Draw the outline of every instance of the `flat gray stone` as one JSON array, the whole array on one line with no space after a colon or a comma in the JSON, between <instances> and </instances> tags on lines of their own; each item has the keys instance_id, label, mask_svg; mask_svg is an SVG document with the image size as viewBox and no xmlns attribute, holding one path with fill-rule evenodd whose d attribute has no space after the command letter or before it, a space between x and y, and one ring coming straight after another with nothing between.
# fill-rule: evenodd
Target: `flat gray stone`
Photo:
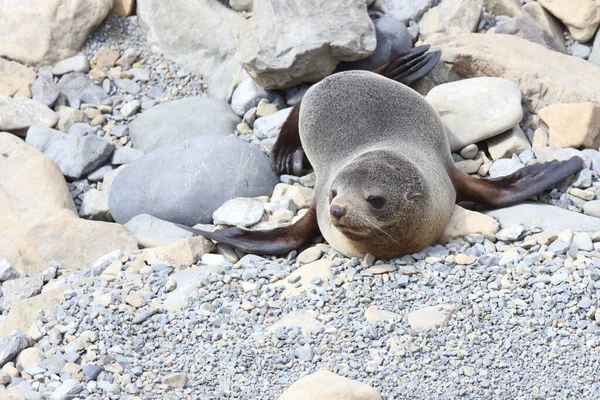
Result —
<instances>
[{"instance_id":1,"label":"flat gray stone","mask_svg":"<svg viewBox=\"0 0 600 400\"><path fill-rule=\"evenodd\" d=\"M551 50L557 51L562 53L566 53L566 48L563 42L547 31L541 26L528 17L515 17L500 23L496 26L495 33L498 34L508 34L518 36L531 42L539 44L546 47Z\"/></svg>"},{"instance_id":2,"label":"flat gray stone","mask_svg":"<svg viewBox=\"0 0 600 400\"><path fill-rule=\"evenodd\" d=\"M147 152L160 148L194 137L204 135L229 135L234 132L237 125L242 119L234 113L229 104L223 101L206 97L193 97L161 104L156 106L145 112L128 125L133 147Z\"/></svg>"},{"instance_id":3,"label":"flat gray stone","mask_svg":"<svg viewBox=\"0 0 600 400\"><path fill-rule=\"evenodd\" d=\"M139 84L136 82L130 79L123 78L119 78L114 80L115 85L120 89L125 92L129 94L138 94L141 92L141 88Z\"/></svg>"},{"instance_id":4,"label":"flat gray stone","mask_svg":"<svg viewBox=\"0 0 600 400\"><path fill-rule=\"evenodd\" d=\"M74 379L67 379L57 388L52 393L49 398L51 400L67 400L76 398L83 390L83 386L78 380Z\"/></svg>"},{"instance_id":5,"label":"flat gray stone","mask_svg":"<svg viewBox=\"0 0 600 400\"><path fill-rule=\"evenodd\" d=\"M178 227L170 222L159 219L147 214L142 214L134 217L124 225L136 236L139 246L146 247L156 247L173 243L194 236L191 232Z\"/></svg>"},{"instance_id":6,"label":"flat gray stone","mask_svg":"<svg viewBox=\"0 0 600 400\"><path fill-rule=\"evenodd\" d=\"M292 108L292 107L275 112L276 113L260 118L256 119L254 123L254 135L259 139L275 138L280 132L283 125L291 112Z\"/></svg>"},{"instance_id":7,"label":"flat gray stone","mask_svg":"<svg viewBox=\"0 0 600 400\"><path fill-rule=\"evenodd\" d=\"M275 91L268 91L259 86L252 78L248 77L238 85L233 93L231 101L231 107L236 114L241 117L250 109L257 106L260 100L264 98L273 103L279 96Z\"/></svg>"},{"instance_id":8,"label":"flat gray stone","mask_svg":"<svg viewBox=\"0 0 600 400\"><path fill-rule=\"evenodd\" d=\"M38 77L31 86L32 99L40 102L48 107L52 107L54 105L60 94L60 86L53 82L52 66L43 66L38 71Z\"/></svg>"},{"instance_id":9,"label":"flat gray stone","mask_svg":"<svg viewBox=\"0 0 600 400\"><path fill-rule=\"evenodd\" d=\"M90 135L81 137L75 137L59 131L41 126L35 125L28 130L26 141L27 144L41 151L56 162L64 175L72 179L78 179L88 173L93 171L105 163L109 158L113 152L115 145L103 138L94 135Z\"/></svg>"},{"instance_id":10,"label":"flat gray stone","mask_svg":"<svg viewBox=\"0 0 600 400\"><path fill-rule=\"evenodd\" d=\"M559 233L566 229L571 229L576 232L593 232L598 231L600 224L600 218L598 218L566 210L562 208L550 205L531 202L526 202L514 206L485 212L485 214L498 219L502 228L506 228L518 224L523 224L528 227L539 226L544 232L553 233Z\"/></svg>"},{"instance_id":11,"label":"flat gray stone","mask_svg":"<svg viewBox=\"0 0 600 400\"><path fill-rule=\"evenodd\" d=\"M92 104L96 104L109 97L100 86L94 84L93 81L88 78L88 76L81 73L70 73L63 76L58 83L60 91L60 95L66 99L67 105L75 109L79 109L82 103Z\"/></svg>"},{"instance_id":12,"label":"flat gray stone","mask_svg":"<svg viewBox=\"0 0 600 400\"><path fill-rule=\"evenodd\" d=\"M80 217L87 219L112 222L112 218L109 210L108 201L108 193L93 188L85 192L79 212Z\"/></svg>"},{"instance_id":13,"label":"flat gray stone","mask_svg":"<svg viewBox=\"0 0 600 400\"><path fill-rule=\"evenodd\" d=\"M116 222L125 223L138 214L148 214L161 219L190 226L200 223L210 223L214 211L226 201L238 197L256 197L271 194L278 179L271 166L270 160L254 146L232 136L208 135L187 140L166 148L153 151L130 164L117 175L110 190L109 199L110 211Z\"/></svg>"}]
</instances>

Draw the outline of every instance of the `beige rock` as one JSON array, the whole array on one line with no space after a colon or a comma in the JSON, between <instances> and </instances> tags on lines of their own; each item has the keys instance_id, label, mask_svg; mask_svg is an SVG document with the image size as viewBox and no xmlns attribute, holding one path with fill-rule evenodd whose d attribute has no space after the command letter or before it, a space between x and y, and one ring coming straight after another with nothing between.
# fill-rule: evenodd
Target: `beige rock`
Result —
<instances>
[{"instance_id":1,"label":"beige rock","mask_svg":"<svg viewBox=\"0 0 600 400\"><path fill-rule=\"evenodd\" d=\"M455 204L455 209L442 234L439 241L443 243L447 242L455 238L463 237L470 234L494 234L499 230L500 226L498 222L489 216L476 212L467 210Z\"/></svg>"},{"instance_id":2,"label":"beige rock","mask_svg":"<svg viewBox=\"0 0 600 400\"><path fill-rule=\"evenodd\" d=\"M26 398L20 391L16 390L7 390L3 388L0 388L0 398L4 400L26 400Z\"/></svg>"},{"instance_id":3,"label":"beige rock","mask_svg":"<svg viewBox=\"0 0 600 400\"><path fill-rule=\"evenodd\" d=\"M298 209L306 208L310 207L314 193L313 189L301 186L291 185L281 183L276 185L271 200L273 202L281 197L286 196L291 198Z\"/></svg>"},{"instance_id":4,"label":"beige rock","mask_svg":"<svg viewBox=\"0 0 600 400\"><path fill-rule=\"evenodd\" d=\"M121 225L105 222L79 219L72 211L60 210L52 216L33 226L26 232L19 246L19 251L23 261L23 269L29 275L43 271L51 260L59 262L63 268L79 270L89 267L102 256L112 251L120 249L126 252L137 250L137 241L132 233Z\"/></svg>"},{"instance_id":5,"label":"beige rock","mask_svg":"<svg viewBox=\"0 0 600 400\"><path fill-rule=\"evenodd\" d=\"M24 86L33 84L36 78L36 74L33 69L16 62L7 60L0 58L0 96L12 96L24 87Z\"/></svg>"},{"instance_id":6,"label":"beige rock","mask_svg":"<svg viewBox=\"0 0 600 400\"><path fill-rule=\"evenodd\" d=\"M444 35L437 35L427 41L435 47L442 50L442 63L437 64L440 69L446 69L446 74L438 73L437 77L441 79L445 77L461 77L490 76L501 77L511 80L520 86L527 110L534 113L550 104L563 103L591 102L600 104L600 74L597 66L580 59L550 50L521 38L511 35L458 34L454 36Z\"/></svg>"},{"instance_id":7,"label":"beige rock","mask_svg":"<svg viewBox=\"0 0 600 400\"><path fill-rule=\"evenodd\" d=\"M270 103L269 103L267 99L261 99L258 104L256 112L257 119L258 118L262 117L276 113L278 111L276 106Z\"/></svg>"},{"instance_id":8,"label":"beige rock","mask_svg":"<svg viewBox=\"0 0 600 400\"><path fill-rule=\"evenodd\" d=\"M229 6L235 10L238 11L252 11L254 0L229 0Z\"/></svg>"},{"instance_id":9,"label":"beige rock","mask_svg":"<svg viewBox=\"0 0 600 400\"><path fill-rule=\"evenodd\" d=\"M56 126L56 129L66 133L72 125L76 123L84 123L88 121L84 112L79 110L64 106L57 107L57 111L59 120Z\"/></svg>"},{"instance_id":10,"label":"beige rock","mask_svg":"<svg viewBox=\"0 0 600 400\"><path fill-rule=\"evenodd\" d=\"M101 68L110 68L114 67L119 57L119 52L115 49L105 45L98 51L90 61L91 68L103 69Z\"/></svg>"},{"instance_id":11,"label":"beige rock","mask_svg":"<svg viewBox=\"0 0 600 400\"><path fill-rule=\"evenodd\" d=\"M510 158L514 154L519 154L523 151L532 149L527 137L518 124L513 129L500 135L491 138L487 140L488 150L493 160L496 160L502 158Z\"/></svg>"},{"instance_id":12,"label":"beige rock","mask_svg":"<svg viewBox=\"0 0 600 400\"><path fill-rule=\"evenodd\" d=\"M592 190L584 190L576 188L571 188L569 191L570 194L577 197L587 201L594 200L595 198L595 191L592 187Z\"/></svg>"},{"instance_id":13,"label":"beige rock","mask_svg":"<svg viewBox=\"0 0 600 400\"><path fill-rule=\"evenodd\" d=\"M215 246L213 242L200 236L196 236L182 240L175 243L144 250L143 253L154 253L158 258L168 262L175 266L180 265L191 265L196 263L196 256L201 256L214 250Z\"/></svg>"},{"instance_id":14,"label":"beige rock","mask_svg":"<svg viewBox=\"0 0 600 400\"><path fill-rule=\"evenodd\" d=\"M113 6L111 12L118 15L122 17L127 17L133 15L135 8L135 0L113 0Z\"/></svg>"},{"instance_id":15,"label":"beige rock","mask_svg":"<svg viewBox=\"0 0 600 400\"><path fill-rule=\"evenodd\" d=\"M548 32L552 34L555 38L559 40L564 41L564 29L558 21L549 13L536 1L532 1L523 5L522 7L529 17L541 26Z\"/></svg>"},{"instance_id":16,"label":"beige rock","mask_svg":"<svg viewBox=\"0 0 600 400\"><path fill-rule=\"evenodd\" d=\"M321 371L305 376L290 386L277 400L381 400L381 396L376 389L361 382L354 381L325 370L319 370Z\"/></svg>"},{"instance_id":17,"label":"beige rock","mask_svg":"<svg viewBox=\"0 0 600 400\"><path fill-rule=\"evenodd\" d=\"M20 100L27 99L31 99L32 97L31 88L31 84L25 84L22 88L17 91L13 96L14 99Z\"/></svg>"},{"instance_id":18,"label":"beige rock","mask_svg":"<svg viewBox=\"0 0 600 400\"><path fill-rule=\"evenodd\" d=\"M596 31L600 22L600 2L597 0L537 0L543 7L558 18L566 25L573 38L581 42L586 42L592 38Z\"/></svg>"},{"instance_id":19,"label":"beige rock","mask_svg":"<svg viewBox=\"0 0 600 400\"><path fill-rule=\"evenodd\" d=\"M581 147L597 149L600 145L600 106L587 102L586 103L554 104L538 111L538 114L549 127L549 145L553 147L570 147L577 148Z\"/></svg>"},{"instance_id":20,"label":"beige rock","mask_svg":"<svg viewBox=\"0 0 600 400\"><path fill-rule=\"evenodd\" d=\"M521 7L522 4L520 0L484 0L483 5L488 12L492 12L496 15L506 15L512 17L520 17L525 16L525 12Z\"/></svg>"},{"instance_id":21,"label":"beige rock","mask_svg":"<svg viewBox=\"0 0 600 400\"><path fill-rule=\"evenodd\" d=\"M6 38L0 42L0 55L23 63L39 65L51 65L76 54L84 44L89 34L101 23L112 7L112 0L4 0L0 9L0 37Z\"/></svg>"},{"instance_id":22,"label":"beige rock","mask_svg":"<svg viewBox=\"0 0 600 400\"><path fill-rule=\"evenodd\" d=\"M483 0L445 0L425 13L419 24L419 32L422 39L425 39L437 33L450 34L474 32L478 26L482 10Z\"/></svg>"},{"instance_id":23,"label":"beige rock","mask_svg":"<svg viewBox=\"0 0 600 400\"><path fill-rule=\"evenodd\" d=\"M89 74L94 82L95 83L100 85L107 77L106 73L100 69L96 68L90 70Z\"/></svg>"},{"instance_id":24,"label":"beige rock","mask_svg":"<svg viewBox=\"0 0 600 400\"><path fill-rule=\"evenodd\" d=\"M321 259L322 252L321 248L317 246L313 246L303 251L298 255L297 259L300 263L305 264L311 263L318 260L320 257Z\"/></svg>"},{"instance_id":25,"label":"beige rock","mask_svg":"<svg viewBox=\"0 0 600 400\"><path fill-rule=\"evenodd\" d=\"M188 379L187 374L183 373L173 373L166 375L163 379L163 383L169 387L179 389L183 389L186 385L188 381Z\"/></svg>"},{"instance_id":26,"label":"beige rock","mask_svg":"<svg viewBox=\"0 0 600 400\"><path fill-rule=\"evenodd\" d=\"M445 324L455 310L455 306L447 304L442 304L423 308L413 311L408 314L408 322L411 328L417 330L422 329L433 328L437 326L441 326Z\"/></svg>"},{"instance_id":27,"label":"beige rock","mask_svg":"<svg viewBox=\"0 0 600 400\"><path fill-rule=\"evenodd\" d=\"M39 295L17 302L10 310L5 320L0 327L0 337L9 336L13 330L20 330L24 332L28 331L30 327L34 324L42 313L48 317L56 315L58 305L64 301L62 293L58 291L48 291Z\"/></svg>"},{"instance_id":28,"label":"beige rock","mask_svg":"<svg viewBox=\"0 0 600 400\"><path fill-rule=\"evenodd\" d=\"M365 311L365 318L367 322L372 323L380 322L381 321L399 320L403 317L401 315L396 313L379 309L377 306L373 305L368 307Z\"/></svg>"},{"instance_id":29,"label":"beige rock","mask_svg":"<svg viewBox=\"0 0 600 400\"><path fill-rule=\"evenodd\" d=\"M17 368L21 369L21 370L26 368L35 366L39 366L42 361L43 361L45 357L40 349L35 347L31 347L22 351L16 358L16 362Z\"/></svg>"},{"instance_id":30,"label":"beige rock","mask_svg":"<svg viewBox=\"0 0 600 400\"><path fill-rule=\"evenodd\" d=\"M138 308L144 306L146 302L143 298L142 296L137 293L131 293L126 296L125 301L128 304L134 307Z\"/></svg>"},{"instance_id":31,"label":"beige rock","mask_svg":"<svg viewBox=\"0 0 600 400\"><path fill-rule=\"evenodd\" d=\"M300 311L289 314L283 317L272 325L267 328L267 332L271 334L275 333L280 327L300 327L300 328L304 335L311 334L324 326L323 323L317 320L318 313L316 311L308 310L306 311Z\"/></svg>"},{"instance_id":32,"label":"beige rock","mask_svg":"<svg viewBox=\"0 0 600 400\"><path fill-rule=\"evenodd\" d=\"M282 286L285 288L281 295L288 297L294 297L299 295L311 287L311 279L318 276L323 281L327 281L332 276L331 271L332 261L328 259L322 259L312 263L304 265L297 269L287 277L268 285L271 287ZM296 281L295 285L288 282L291 281Z\"/></svg>"},{"instance_id":33,"label":"beige rock","mask_svg":"<svg viewBox=\"0 0 600 400\"><path fill-rule=\"evenodd\" d=\"M532 145L532 148L544 147L549 146L549 130L546 128L542 127L535 129L534 133Z\"/></svg>"}]
</instances>

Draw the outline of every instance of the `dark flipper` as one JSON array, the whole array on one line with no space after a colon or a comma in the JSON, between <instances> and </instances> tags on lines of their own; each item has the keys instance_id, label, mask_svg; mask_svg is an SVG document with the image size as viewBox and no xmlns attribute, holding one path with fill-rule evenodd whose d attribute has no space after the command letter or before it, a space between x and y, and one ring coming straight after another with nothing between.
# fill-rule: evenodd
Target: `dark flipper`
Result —
<instances>
[{"instance_id":1,"label":"dark flipper","mask_svg":"<svg viewBox=\"0 0 600 400\"><path fill-rule=\"evenodd\" d=\"M508 176L492 179L477 179L456 169L452 173L451 177L457 193L457 202L468 201L495 208L509 206L525 200L530 197L538 194L552 187L562 180L576 173L582 168L583 160L578 157L574 157L565 161L554 161L536 164L525 167Z\"/></svg>"},{"instance_id":2,"label":"dark flipper","mask_svg":"<svg viewBox=\"0 0 600 400\"><path fill-rule=\"evenodd\" d=\"M441 53L439 50L427 53L430 47L429 45L424 45L406 51L401 53L373 72L377 73L406 85L412 85L430 72L440 59ZM293 108L288 118L284 124L275 143L271 152L272 163L276 172L280 174L286 173L290 174L301 175L303 154L301 150L301 144L298 126L299 111L301 102L298 102Z\"/></svg>"},{"instance_id":3,"label":"dark flipper","mask_svg":"<svg viewBox=\"0 0 600 400\"><path fill-rule=\"evenodd\" d=\"M243 251L248 253L278 255L285 254L300 247L316 236L320 233L317 222L315 205L313 205L304 216L295 223L287 227L273 229L271 230L260 230L252 231L239 228L231 228L223 230L218 230L210 232L196 229L177 224L180 227L193 233L218 242L230 245Z\"/></svg>"}]
</instances>

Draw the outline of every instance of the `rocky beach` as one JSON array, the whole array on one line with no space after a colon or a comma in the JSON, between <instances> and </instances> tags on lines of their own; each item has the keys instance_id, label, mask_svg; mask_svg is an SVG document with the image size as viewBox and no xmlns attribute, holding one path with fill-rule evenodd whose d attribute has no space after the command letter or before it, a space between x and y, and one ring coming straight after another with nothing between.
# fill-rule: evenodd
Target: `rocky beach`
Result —
<instances>
[{"instance_id":1,"label":"rocky beach","mask_svg":"<svg viewBox=\"0 0 600 400\"><path fill-rule=\"evenodd\" d=\"M600 0L175 0L33 0L26 2L5 0L0 13L0 57L0 400L122 399L277 399L281 400L514 399L596 399L600 393L600 37ZM373 70L404 51L424 43L441 52L440 63L414 87L438 113L444 123L456 168L481 179L497 179L534 164L578 156L584 160L582 169L550 190L512 207L488 210L469 204L458 204L440 240L417 253L389 260L345 257L320 239L283 257L249 254L190 233L175 224L206 229L237 226L253 230L289 226L305 214L311 203L316 174L277 175L268 157L284 122L310 85L336 72L354 69Z\"/></svg>"}]
</instances>

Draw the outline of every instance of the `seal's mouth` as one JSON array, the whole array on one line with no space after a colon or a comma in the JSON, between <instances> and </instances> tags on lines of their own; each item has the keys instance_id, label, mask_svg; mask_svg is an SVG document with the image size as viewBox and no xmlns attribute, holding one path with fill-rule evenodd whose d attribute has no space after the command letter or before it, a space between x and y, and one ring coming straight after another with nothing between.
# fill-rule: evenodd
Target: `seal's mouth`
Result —
<instances>
[{"instance_id":1,"label":"seal's mouth","mask_svg":"<svg viewBox=\"0 0 600 400\"><path fill-rule=\"evenodd\" d=\"M343 222L334 220L332 223L335 228L343 234L350 239L359 240L369 236L369 231L370 231L369 227L361 225L360 226L352 224L348 224L348 222Z\"/></svg>"}]
</instances>

